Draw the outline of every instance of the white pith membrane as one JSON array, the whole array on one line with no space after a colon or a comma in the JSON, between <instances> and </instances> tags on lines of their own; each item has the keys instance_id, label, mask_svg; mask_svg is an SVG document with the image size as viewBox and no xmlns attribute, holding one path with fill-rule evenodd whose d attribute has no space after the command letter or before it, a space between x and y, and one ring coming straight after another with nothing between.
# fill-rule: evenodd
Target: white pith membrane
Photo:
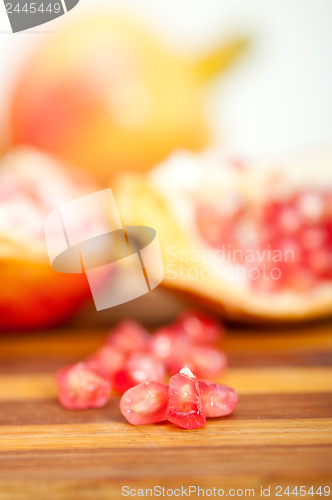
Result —
<instances>
[{"instance_id":1,"label":"white pith membrane","mask_svg":"<svg viewBox=\"0 0 332 500\"><path fill-rule=\"evenodd\" d=\"M63 168L57 161L31 148L22 147L11 152L0 159L0 258L16 258L26 261L31 260L48 261L44 237L44 222L47 215L61 205L93 190L94 186L87 181L86 176L76 171ZM81 220L84 225L95 222L94 214L82 214Z\"/></svg>"},{"instance_id":2,"label":"white pith membrane","mask_svg":"<svg viewBox=\"0 0 332 500\"><path fill-rule=\"evenodd\" d=\"M248 217L241 215L239 224L231 225L231 231L238 229L237 237L242 249L257 250L259 233L255 217L262 217L262 208L273 202L286 204L301 191L307 193L297 208L306 217L314 219L319 217L321 212L320 199L315 194L327 193L331 206L332 184L332 150L326 150L319 153L308 154L295 158L284 158L272 164L264 162L247 165L243 167L230 159L211 151L207 151L198 155L185 152L176 153L154 169L149 173L148 180L153 193L161 197L166 203L169 213L186 237L188 243L185 256L194 260L188 264L200 269L204 269L204 279L199 279L199 283L189 279L184 280L178 279L166 284L201 295L214 301L224 303L230 316L239 312L253 316L272 318L293 319L327 314L332 311L332 282L330 277L318 281L312 286L301 286L300 275L298 289L286 285L272 290L255 289L245 273L235 274L234 262L224 259L215 251L217 247L207 243L198 227L196 207L201 206L218 207L219 213L227 214L241 213L243 205ZM292 213L286 220L286 225L292 226ZM332 209L330 205L328 221L332 219ZM319 242L317 232L311 236ZM332 257L329 247L330 271ZM232 279L223 279L230 275ZM155 229L162 231L162 227Z\"/></svg>"},{"instance_id":3,"label":"white pith membrane","mask_svg":"<svg viewBox=\"0 0 332 500\"><path fill-rule=\"evenodd\" d=\"M180 373L188 377L188 378L195 379L195 377L191 370L190 370L188 366L186 366L182 368L179 373Z\"/></svg>"}]
</instances>

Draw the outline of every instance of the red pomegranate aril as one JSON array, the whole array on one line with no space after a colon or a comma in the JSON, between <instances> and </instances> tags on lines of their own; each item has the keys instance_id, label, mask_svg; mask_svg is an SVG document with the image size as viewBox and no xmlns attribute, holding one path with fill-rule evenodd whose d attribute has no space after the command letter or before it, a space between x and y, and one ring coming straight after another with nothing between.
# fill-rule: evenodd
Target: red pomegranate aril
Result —
<instances>
[{"instance_id":1,"label":"red pomegranate aril","mask_svg":"<svg viewBox=\"0 0 332 500\"><path fill-rule=\"evenodd\" d=\"M114 346L110 344L105 344L97 351L86 360L92 367L98 373L111 381L114 374L122 368L124 364L127 357L126 353Z\"/></svg>"},{"instance_id":2,"label":"red pomegranate aril","mask_svg":"<svg viewBox=\"0 0 332 500\"><path fill-rule=\"evenodd\" d=\"M115 326L115 327L107 337L107 343L108 343L127 353L139 352L143 352L148 350L150 345L150 336L148 332L138 323L134 321L130 320L124 320Z\"/></svg>"},{"instance_id":3,"label":"red pomegranate aril","mask_svg":"<svg viewBox=\"0 0 332 500\"><path fill-rule=\"evenodd\" d=\"M113 384L114 390L121 394L122 394L130 388L140 383L148 381L162 381L165 377L166 373L164 364L160 362L160 360L156 358L151 354L147 353L142 353L138 354L134 354L129 357L122 368L115 373L113 377Z\"/></svg>"},{"instance_id":4,"label":"red pomegranate aril","mask_svg":"<svg viewBox=\"0 0 332 500\"><path fill-rule=\"evenodd\" d=\"M203 205L196 207L196 218L197 226L202 238L209 247L220 248L228 243L232 250L241 249L245 252L249 249L257 248L262 256L268 249L270 253L277 252L284 258L287 251L294 251L294 258L288 253L287 260L281 261L264 258L252 264L252 268L266 266L268 279L263 271L259 279L250 279L250 285L259 292L273 294L287 290L297 292L311 290L325 281L332 279L332 259L327 257L332 254L332 192L321 188L308 188L285 196L281 199L273 199L264 205L260 206L259 210L243 199L242 209L232 214L232 224L229 225L229 212L222 207ZM250 244L238 237L248 225L248 220L251 224L252 232L252 240ZM273 270L273 279L268 273ZM321 258L317 257L318 251Z\"/></svg>"},{"instance_id":5,"label":"red pomegranate aril","mask_svg":"<svg viewBox=\"0 0 332 500\"><path fill-rule=\"evenodd\" d=\"M169 387L169 404L167 416L168 420L181 428L190 429L195 429L203 426L206 422L206 418L202 410L201 403L201 399L198 382L196 377L186 366L177 374L170 378Z\"/></svg>"},{"instance_id":6,"label":"red pomegranate aril","mask_svg":"<svg viewBox=\"0 0 332 500\"><path fill-rule=\"evenodd\" d=\"M164 327L158 330L152 335L151 342L151 351L155 357L159 359L169 367L174 360L176 358L186 349L189 343L189 339L187 335L185 335L183 331L174 325L169 325L171 326Z\"/></svg>"},{"instance_id":7,"label":"red pomegranate aril","mask_svg":"<svg viewBox=\"0 0 332 500\"><path fill-rule=\"evenodd\" d=\"M210 378L218 377L224 373L227 367L227 358L224 352L218 348L213 346L197 344L192 344L184 351L183 351L176 356L170 364L170 370L171 374L177 373L183 366L188 366L190 370L194 372L197 377Z\"/></svg>"},{"instance_id":8,"label":"red pomegranate aril","mask_svg":"<svg viewBox=\"0 0 332 500\"><path fill-rule=\"evenodd\" d=\"M332 269L332 262L328 257L332 252L332 246L329 236L328 225L330 221L327 209L331 194L318 190L308 190L293 195L287 202L272 202L263 209L264 214L262 222L265 233L270 234L270 238L262 241L262 248L269 243L272 250L294 250L294 258L286 262L276 263L275 267L279 268L282 274L282 279L275 283L276 289L289 289L301 291L312 289L321 282L327 279L331 279ZM289 226L294 226L291 232ZM283 220L283 224L277 223Z\"/></svg>"},{"instance_id":9,"label":"red pomegranate aril","mask_svg":"<svg viewBox=\"0 0 332 500\"><path fill-rule=\"evenodd\" d=\"M175 326L181 329L191 340L195 342L208 343L217 343L220 339L223 331L219 323L215 320L202 314L193 311L189 311L180 316L180 317L176 323Z\"/></svg>"},{"instance_id":10,"label":"red pomegranate aril","mask_svg":"<svg viewBox=\"0 0 332 500\"><path fill-rule=\"evenodd\" d=\"M133 425L140 425L156 423L167 419L168 397L168 386L156 381L151 381L139 384L127 390L123 395L120 402L120 409L123 416Z\"/></svg>"},{"instance_id":11,"label":"red pomegranate aril","mask_svg":"<svg viewBox=\"0 0 332 500\"><path fill-rule=\"evenodd\" d=\"M56 380L58 391L58 397L61 405L68 409L77 410L102 407L108 402L111 388L110 382L99 375L94 371L89 363L81 362L76 364L64 367L59 370L56 375Z\"/></svg>"},{"instance_id":12,"label":"red pomegranate aril","mask_svg":"<svg viewBox=\"0 0 332 500\"><path fill-rule=\"evenodd\" d=\"M201 397L202 409L207 418L219 417L231 414L235 408L238 402L238 396L235 390L227 386L203 380L198 380Z\"/></svg>"},{"instance_id":13,"label":"red pomegranate aril","mask_svg":"<svg viewBox=\"0 0 332 500\"><path fill-rule=\"evenodd\" d=\"M313 223L321 221L324 215L325 207L325 198L323 193L316 192L314 191L305 191L302 193L295 197L295 209L301 218L306 222Z\"/></svg>"}]
</instances>

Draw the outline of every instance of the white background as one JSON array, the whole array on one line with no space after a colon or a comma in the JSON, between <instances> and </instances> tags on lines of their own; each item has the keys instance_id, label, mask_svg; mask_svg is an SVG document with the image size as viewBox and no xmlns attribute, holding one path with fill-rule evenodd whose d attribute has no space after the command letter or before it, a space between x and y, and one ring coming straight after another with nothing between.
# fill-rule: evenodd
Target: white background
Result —
<instances>
[{"instance_id":1,"label":"white background","mask_svg":"<svg viewBox=\"0 0 332 500\"><path fill-rule=\"evenodd\" d=\"M37 29L18 34L12 34L2 1L0 0L0 122L5 120L10 94L11 84L26 54L43 38L53 34L40 31L58 31L63 23L84 15L87 10L97 10L102 6L108 8L115 7L134 12L151 24L162 36L182 50L195 54L211 48L217 40L226 39L235 32L245 32L255 40L251 51L241 63L211 85L207 97L207 112L213 125L215 141L236 153L251 155L278 154L286 150L332 143L332 0L83 0L68 14Z\"/></svg>"}]
</instances>

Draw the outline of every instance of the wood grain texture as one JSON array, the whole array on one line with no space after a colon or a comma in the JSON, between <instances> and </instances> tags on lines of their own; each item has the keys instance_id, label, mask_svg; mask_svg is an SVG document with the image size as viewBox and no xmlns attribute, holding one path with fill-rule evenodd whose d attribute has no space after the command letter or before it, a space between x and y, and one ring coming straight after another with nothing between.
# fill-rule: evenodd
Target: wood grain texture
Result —
<instances>
[{"instance_id":1,"label":"wood grain texture","mask_svg":"<svg viewBox=\"0 0 332 500\"><path fill-rule=\"evenodd\" d=\"M127 485L137 490L159 486L170 488L194 486L204 488L223 488L227 495L230 489L252 489L251 497L261 498L260 487L271 487L270 498L276 498L276 486L332 486L332 328L329 324L291 331L275 332L247 330L231 332L227 340L231 368L222 381L234 386L240 394L239 404L234 415L221 419L211 420L200 430L184 431L166 423L153 426L133 427L126 423L119 411L119 398L114 396L106 407L100 410L74 412L63 410L57 402L53 373L60 365L82 358L98 347L106 334L105 330L55 331L29 336L0 337L0 500L53 499L120 499L122 486ZM191 498L202 498L193 492Z\"/></svg>"}]
</instances>

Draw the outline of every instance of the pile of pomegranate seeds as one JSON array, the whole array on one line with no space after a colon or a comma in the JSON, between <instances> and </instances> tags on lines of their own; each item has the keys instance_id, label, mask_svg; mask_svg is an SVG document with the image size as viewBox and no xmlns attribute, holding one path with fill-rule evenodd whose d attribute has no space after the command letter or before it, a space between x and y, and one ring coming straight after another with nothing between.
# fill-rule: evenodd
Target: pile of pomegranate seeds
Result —
<instances>
[{"instance_id":1,"label":"pile of pomegranate seeds","mask_svg":"<svg viewBox=\"0 0 332 500\"><path fill-rule=\"evenodd\" d=\"M237 396L234 390L222 385L197 380L196 375L201 378L220 376L228 365L225 354L218 345L223 336L223 330L218 322L201 314L186 312L176 321L151 335L138 323L128 320L121 322L109 333L103 346L84 361L62 368L57 372L56 379L60 403L67 409L81 409L101 407L108 402L111 390L123 395L120 404L121 411L130 423L137 425L159 422L167 419L179 426L188 429L201 427L208 417L224 416L232 412L237 402ZM173 375L169 382L169 387L163 383L169 374Z\"/></svg>"},{"instance_id":2,"label":"pile of pomegranate seeds","mask_svg":"<svg viewBox=\"0 0 332 500\"><path fill-rule=\"evenodd\" d=\"M120 409L125 418L133 425L151 424L167 420L184 429L194 429L202 427L206 422L206 418L226 416L232 413L238 402L237 392L229 387L208 381L198 381L196 376L190 371L188 367L184 367L179 373L170 377L169 386L154 381L142 383L126 391L120 402Z\"/></svg>"},{"instance_id":3,"label":"pile of pomegranate seeds","mask_svg":"<svg viewBox=\"0 0 332 500\"><path fill-rule=\"evenodd\" d=\"M272 249L290 250L294 252L294 259L279 263L277 267L281 270L283 279L274 284L297 290L309 290L321 282L332 280L332 193L319 190L307 190L296 194L282 202L272 201L264 209L262 220L261 239L261 245Z\"/></svg>"},{"instance_id":4,"label":"pile of pomegranate seeds","mask_svg":"<svg viewBox=\"0 0 332 500\"><path fill-rule=\"evenodd\" d=\"M279 200L272 200L258 207L253 207L244 201L232 210L227 210L223 207L201 204L196 207L195 217L198 230L203 240L209 247L221 250L226 249L226 257L231 256L230 264L236 264L235 257L239 259L239 263L243 267L247 264L238 256L245 255L245 251L252 249L258 251L260 255L251 266L256 267L264 266L268 271L275 267L278 279L266 279L264 273L257 279L251 279L250 283L256 291L272 293L284 290L299 291L310 290L321 284L332 280L332 191L320 188L310 188L290 194ZM244 237L248 231L253 241L249 241L248 249ZM271 259L268 255L274 255L276 260Z\"/></svg>"}]
</instances>

